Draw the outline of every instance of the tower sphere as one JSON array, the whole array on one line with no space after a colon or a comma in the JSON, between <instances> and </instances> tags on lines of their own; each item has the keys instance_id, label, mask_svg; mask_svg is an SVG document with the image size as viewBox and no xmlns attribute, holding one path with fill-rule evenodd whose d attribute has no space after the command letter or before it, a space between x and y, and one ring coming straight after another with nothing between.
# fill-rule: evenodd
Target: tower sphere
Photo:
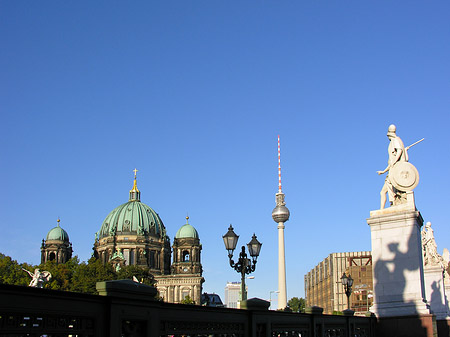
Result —
<instances>
[{"instance_id":1,"label":"tower sphere","mask_svg":"<svg viewBox=\"0 0 450 337\"><path fill-rule=\"evenodd\" d=\"M281 222L285 222L289 220L290 214L290 213L287 207L283 205L278 205L273 209L272 213L272 217L274 221L278 223Z\"/></svg>"}]
</instances>

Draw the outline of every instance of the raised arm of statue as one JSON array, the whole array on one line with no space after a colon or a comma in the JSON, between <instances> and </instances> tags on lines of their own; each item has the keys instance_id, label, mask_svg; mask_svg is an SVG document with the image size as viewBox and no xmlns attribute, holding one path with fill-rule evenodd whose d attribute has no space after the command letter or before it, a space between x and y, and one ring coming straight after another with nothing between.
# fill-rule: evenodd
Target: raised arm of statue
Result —
<instances>
[{"instance_id":1,"label":"raised arm of statue","mask_svg":"<svg viewBox=\"0 0 450 337\"><path fill-rule=\"evenodd\" d=\"M23 268L21 269L26 272L33 278L34 274L27 270Z\"/></svg>"},{"instance_id":2,"label":"raised arm of statue","mask_svg":"<svg viewBox=\"0 0 450 337\"><path fill-rule=\"evenodd\" d=\"M380 171L377 171L377 174L380 175L385 173L389 170L390 166L387 166L384 170Z\"/></svg>"}]
</instances>

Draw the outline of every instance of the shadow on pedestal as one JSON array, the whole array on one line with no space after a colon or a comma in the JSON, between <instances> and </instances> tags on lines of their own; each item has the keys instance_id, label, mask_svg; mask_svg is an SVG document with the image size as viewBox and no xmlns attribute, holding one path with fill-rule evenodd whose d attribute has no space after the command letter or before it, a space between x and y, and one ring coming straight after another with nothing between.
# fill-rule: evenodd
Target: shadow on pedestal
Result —
<instances>
[{"instance_id":1,"label":"shadow on pedestal","mask_svg":"<svg viewBox=\"0 0 450 337\"><path fill-rule=\"evenodd\" d=\"M384 337L436 337L435 333L437 331L435 316L430 314L426 314L422 315L417 315L394 317L388 317L378 318L378 319L375 331L375 336ZM439 337L445 337L449 336L447 332L447 335L438 334Z\"/></svg>"},{"instance_id":2,"label":"shadow on pedestal","mask_svg":"<svg viewBox=\"0 0 450 337\"><path fill-rule=\"evenodd\" d=\"M437 327L438 337L449 337L450 335L450 321L446 320L437 320L436 323Z\"/></svg>"}]
</instances>

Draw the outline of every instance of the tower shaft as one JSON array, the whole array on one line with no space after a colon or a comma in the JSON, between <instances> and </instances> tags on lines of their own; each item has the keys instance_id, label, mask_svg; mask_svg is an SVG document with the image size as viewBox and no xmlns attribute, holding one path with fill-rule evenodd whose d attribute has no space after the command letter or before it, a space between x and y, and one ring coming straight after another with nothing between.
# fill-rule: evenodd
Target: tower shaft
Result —
<instances>
[{"instance_id":1,"label":"tower shaft","mask_svg":"<svg viewBox=\"0 0 450 337\"><path fill-rule=\"evenodd\" d=\"M278 297L278 309L284 309L287 305L287 299L286 276L285 254L284 231L284 222L279 222L277 227L278 229L278 292L279 290Z\"/></svg>"}]
</instances>

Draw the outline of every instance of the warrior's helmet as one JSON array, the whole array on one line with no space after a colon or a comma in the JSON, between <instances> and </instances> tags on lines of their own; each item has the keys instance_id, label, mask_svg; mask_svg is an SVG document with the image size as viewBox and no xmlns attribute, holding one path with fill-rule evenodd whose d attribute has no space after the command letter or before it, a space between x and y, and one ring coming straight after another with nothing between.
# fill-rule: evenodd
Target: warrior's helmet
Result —
<instances>
[{"instance_id":1,"label":"warrior's helmet","mask_svg":"<svg viewBox=\"0 0 450 337\"><path fill-rule=\"evenodd\" d=\"M395 137L396 135L396 126L392 124L391 124L388 129L387 135L388 137L390 136Z\"/></svg>"}]
</instances>

